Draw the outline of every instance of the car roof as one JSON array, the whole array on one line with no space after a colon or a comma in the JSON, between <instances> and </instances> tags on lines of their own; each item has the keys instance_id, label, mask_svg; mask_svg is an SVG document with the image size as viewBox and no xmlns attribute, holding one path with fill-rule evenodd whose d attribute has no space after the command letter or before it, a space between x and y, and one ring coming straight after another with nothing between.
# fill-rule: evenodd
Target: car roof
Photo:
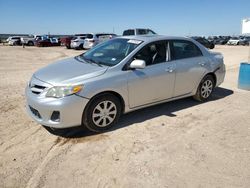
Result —
<instances>
[{"instance_id":1,"label":"car roof","mask_svg":"<svg viewBox=\"0 0 250 188\"><path fill-rule=\"evenodd\" d=\"M121 38L129 39L140 40L146 42L151 42L159 40L174 40L172 39L179 40L187 40L191 38L185 37L172 36L168 36L153 34L155 35L138 35L124 36L118 37Z\"/></svg>"}]
</instances>

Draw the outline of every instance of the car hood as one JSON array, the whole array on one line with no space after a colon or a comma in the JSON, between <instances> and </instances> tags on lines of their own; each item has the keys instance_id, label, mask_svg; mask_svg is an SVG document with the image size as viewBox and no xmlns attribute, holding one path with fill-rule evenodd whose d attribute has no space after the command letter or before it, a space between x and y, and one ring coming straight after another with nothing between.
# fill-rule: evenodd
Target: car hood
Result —
<instances>
[{"instance_id":1,"label":"car hood","mask_svg":"<svg viewBox=\"0 0 250 188\"><path fill-rule=\"evenodd\" d=\"M100 66L96 64L91 64L86 62L82 60L77 57L73 58L69 58L62 60L59 61L49 65L35 72L34 76L38 79L42 81L46 82L55 86L61 85L72 84L76 84L83 83L84 80L98 76L105 73L108 68L108 67L104 66Z\"/></svg>"}]
</instances>

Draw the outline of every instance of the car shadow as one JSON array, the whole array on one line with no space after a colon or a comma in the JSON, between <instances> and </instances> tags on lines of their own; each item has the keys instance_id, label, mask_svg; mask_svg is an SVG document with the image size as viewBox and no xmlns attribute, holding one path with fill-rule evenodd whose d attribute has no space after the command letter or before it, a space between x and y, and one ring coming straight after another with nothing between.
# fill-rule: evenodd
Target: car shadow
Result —
<instances>
[{"instance_id":1,"label":"car shadow","mask_svg":"<svg viewBox=\"0 0 250 188\"><path fill-rule=\"evenodd\" d=\"M188 97L190 98L186 98L173 101L149 107L142 109L123 115L120 119L117 125L113 128L107 131L108 132L112 131L129 126L133 124L143 122L150 119L164 115L167 116L172 117L176 117L176 116L175 112L188 108L195 106L205 104L192 99L192 97ZM88 136L100 134L101 133L94 133L88 130L83 126L78 126L80 127L76 127L64 129L53 129L46 127L44 128L47 130L52 134L66 138L77 138L86 137ZM218 87L217 89L216 87L210 99L205 103L209 102L219 100L231 95L234 93L233 91L225 88Z\"/></svg>"}]
</instances>

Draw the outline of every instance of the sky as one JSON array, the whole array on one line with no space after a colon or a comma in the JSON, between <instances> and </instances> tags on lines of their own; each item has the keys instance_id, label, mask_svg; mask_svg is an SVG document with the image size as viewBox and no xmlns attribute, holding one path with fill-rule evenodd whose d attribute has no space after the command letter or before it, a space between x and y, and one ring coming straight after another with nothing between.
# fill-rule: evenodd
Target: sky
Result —
<instances>
[{"instance_id":1,"label":"sky","mask_svg":"<svg viewBox=\"0 0 250 188\"><path fill-rule=\"evenodd\" d=\"M150 28L159 34L180 36L201 35L205 36L214 35L236 35L241 33L241 19L250 17L250 0L158 0L0 0L0 33L25 34L71 34L91 32L114 32L117 34L122 34L122 31L129 28Z\"/></svg>"}]
</instances>

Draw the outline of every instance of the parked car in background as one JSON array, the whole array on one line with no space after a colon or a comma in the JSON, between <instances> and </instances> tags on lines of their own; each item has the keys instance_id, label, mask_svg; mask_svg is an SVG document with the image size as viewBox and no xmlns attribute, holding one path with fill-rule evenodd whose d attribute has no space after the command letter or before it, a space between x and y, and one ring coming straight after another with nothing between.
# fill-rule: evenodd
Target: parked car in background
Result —
<instances>
[{"instance_id":1,"label":"parked car in background","mask_svg":"<svg viewBox=\"0 0 250 188\"><path fill-rule=\"evenodd\" d=\"M36 36L30 35L32 36L25 36L21 37L21 44L23 45L34 46L35 44L35 40L37 36Z\"/></svg>"},{"instance_id":2,"label":"parked car in background","mask_svg":"<svg viewBox=\"0 0 250 188\"><path fill-rule=\"evenodd\" d=\"M21 45L21 37L19 36L11 36L13 37L9 37L6 41L8 42L8 45L13 45L11 46L17 45Z\"/></svg>"},{"instance_id":3,"label":"parked car in background","mask_svg":"<svg viewBox=\"0 0 250 188\"><path fill-rule=\"evenodd\" d=\"M243 46L247 45L250 45L250 36L246 36L244 37L239 41L239 45L245 45Z\"/></svg>"},{"instance_id":4,"label":"parked car in background","mask_svg":"<svg viewBox=\"0 0 250 188\"><path fill-rule=\"evenodd\" d=\"M220 37L214 40L214 44L224 45L227 44L228 40L229 42L230 37L228 36L220 36Z\"/></svg>"},{"instance_id":5,"label":"parked car in background","mask_svg":"<svg viewBox=\"0 0 250 188\"><path fill-rule=\"evenodd\" d=\"M216 43L215 42L216 39L217 41L218 37L216 36L210 36L206 39L210 42Z\"/></svg>"},{"instance_id":6,"label":"parked car in background","mask_svg":"<svg viewBox=\"0 0 250 188\"><path fill-rule=\"evenodd\" d=\"M101 132L113 127L117 122L122 114L153 105L186 97L192 96L199 101L205 101L209 99L215 87L219 86L223 81L225 76L225 66L223 60L223 56L219 53L209 51L201 44L189 38L179 37L169 37L154 35L149 36L136 36L118 37L100 44L95 48L90 49L85 53L69 59L61 60L35 72L25 90L27 112L38 123L48 127L57 128L63 128L83 125L92 131Z\"/></svg>"},{"instance_id":7,"label":"parked car in background","mask_svg":"<svg viewBox=\"0 0 250 188\"><path fill-rule=\"evenodd\" d=\"M36 42L36 46L41 47L45 47L56 46L60 46L61 44L60 40L56 38L48 38L40 40L38 39Z\"/></svg>"},{"instance_id":8,"label":"parked car in background","mask_svg":"<svg viewBox=\"0 0 250 188\"><path fill-rule=\"evenodd\" d=\"M73 36L65 36L67 37L62 37L61 40L61 45L66 46L67 49L70 49L71 47L71 40L75 37Z\"/></svg>"},{"instance_id":9,"label":"parked car in background","mask_svg":"<svg viewBox=\"0 0 250 188\"><path fill-rule=\"evenodd\" d=\"M76 36L71 39L70 48L75 49L84 49L84 41L88 35L89 34L82 34L77 36Z\"/></svg>"},{"instance_id":10,"label":"parked car in background","mask_svg":"<svg viewBox=\"0 0 250 188\"><path fill-rule=\"evenodd\" d=\"M87 34L85 40L84 38L84 43L83 48L85 49L89 49L97 45L98 44L106 41L116 37L118 35L111 33L90 33L92 34Z\"/></svg>"},{"instance_id":11,"label":"parked car in background","mask_svg":"<svg viewBox=\"0 0 250 188\"><path fill-rule=\"evenodd\" d=\"M138 35L149 35L156 34L153 30L149 29L137 28L133 29L128 29L124 31L123 32L123 36Z\"/></svg>"},{"instance_id":12,"label":"parked car in background","mask_svg":"<svg viewBox=\"0 0 250 188\"><path fill-rule=\"evenodd\" d=\"M240 39L240 37L234 37L230 38L230 39L227 43L227 45L239 45Z\"/></svg>"},{"instance_id":13,"label":"parked car in background","mask_svg":"<svg viewBox=\"0 0 250 188\"><path fill-rule=\"evenodd\" d=\"M195 40L204 46L209 49L213 49L215 47L214 43L209 41L206 39L202 37L190 37Z\"/></svg>"}]
</instances>

